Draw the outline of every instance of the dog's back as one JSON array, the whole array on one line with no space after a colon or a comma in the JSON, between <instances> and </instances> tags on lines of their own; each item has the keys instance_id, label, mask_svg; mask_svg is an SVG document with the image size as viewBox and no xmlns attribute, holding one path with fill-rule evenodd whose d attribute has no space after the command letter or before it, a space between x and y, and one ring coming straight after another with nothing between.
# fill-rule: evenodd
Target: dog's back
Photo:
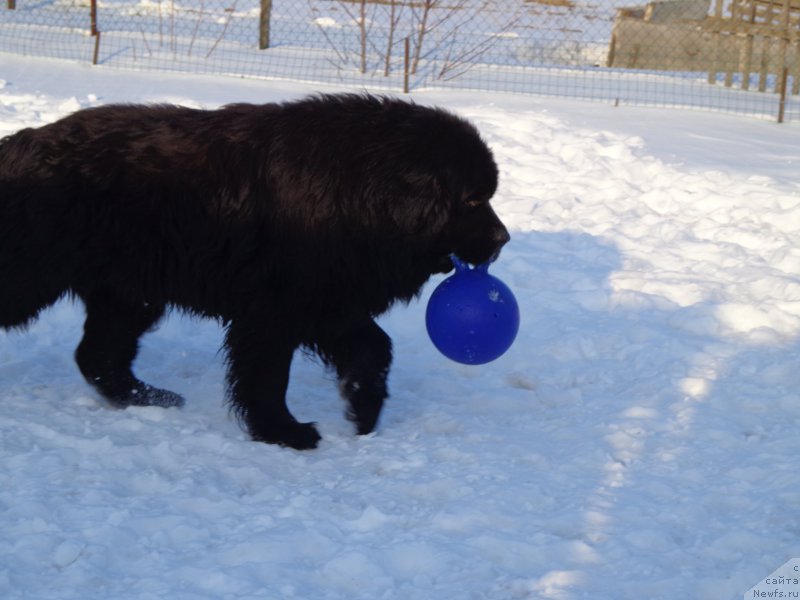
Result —
<instances>
[{"instance_id":1,"label":"dog's back","mask_svg":"<svg viewBox=\"0 0 800 600\"><path fill-rule=\"evenodd\" d=\"M35 319L40 311L66 294L88 297L99 282L130 299L210 304L186 298L172 298L165 287L190 288L179 280L188 273L201 273L204 268L176 268L183 247L189 245L212 252L214 242L186 237L202 235L209 208L203 201L221 186L204 162L215 159L209 155L209 145L225 131L224 125L209 136L213 124L203 122L217 113L172 106L109 105L80 111L41 128L22 130L0 141L0 328L23 327Z\"/></svg>"}]
</instances>

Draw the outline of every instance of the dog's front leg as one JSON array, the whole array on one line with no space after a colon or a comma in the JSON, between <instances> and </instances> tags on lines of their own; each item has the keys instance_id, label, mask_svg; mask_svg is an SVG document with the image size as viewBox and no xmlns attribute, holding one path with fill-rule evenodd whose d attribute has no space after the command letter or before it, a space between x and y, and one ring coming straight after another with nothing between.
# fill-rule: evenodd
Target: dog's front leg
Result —
<instances>
[{"instance_id":1,"label":"dog's front leg","mask_svg":"<svg viewBox=\"0 0 800 600\"><path fill-rule=\"evenodd\" d=\"M385 400L388 396L387 379L392 359L392 346L390 337L371 319L366 319L341 334L334 339L320 345L320 350L324 359L336 369L342 395L348 403L347 417L354 423L359 434L371 433L375 428Z\"/></svg>"},{"instance_id":2,"label":"dog's front leg","mask_svg":"<svg viewBox=\"0 0 800 600\"><path fill-rule=\"evenodd\" d=\"M244 319L234 319L228 327L225 344L227 350L229 395L233 409L243 422L254 440L291 447L299 450L315 448L321 438L313 423L299 423L290 412L286 404L286 396L291 362L297 343L281 333L281 324L273 323L273 327L258 320Z\"/></svg>"}]
</instances>

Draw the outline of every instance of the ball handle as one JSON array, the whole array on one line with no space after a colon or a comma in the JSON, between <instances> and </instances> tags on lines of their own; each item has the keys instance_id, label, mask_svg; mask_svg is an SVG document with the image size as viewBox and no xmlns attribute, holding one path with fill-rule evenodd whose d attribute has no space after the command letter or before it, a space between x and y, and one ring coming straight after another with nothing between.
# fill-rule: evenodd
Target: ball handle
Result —
<instances>
[{"instance_id":1,"label":"ball handle","mask_svg":"<svg viewBox=\"0 0 800 600\"><path fill-rule=\"evenodd\" d=\"M455 267L457 272L460 273L471 271L485 272L488 273L490 262L485 263L471 267L470 264L458 258L455 254L451 254L450 257Z\"/></svg>"}]
</instances>

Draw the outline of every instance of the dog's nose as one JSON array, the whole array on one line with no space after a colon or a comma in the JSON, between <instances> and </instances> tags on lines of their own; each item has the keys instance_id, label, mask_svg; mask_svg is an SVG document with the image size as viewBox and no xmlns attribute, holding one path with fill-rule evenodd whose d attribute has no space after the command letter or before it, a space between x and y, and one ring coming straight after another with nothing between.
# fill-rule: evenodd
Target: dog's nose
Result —
<instances>
[{"instance_id":1,"label":"dog's nose","mask_svg":"<svg viewBox=\"0 0 800 600\"><path fill-rule=\"evenodd\" d=\"M494 234L494 238L498 248L500 248L506 244L511 239L508 230L504 227L497 229Z\"/></svg>"}]
</instances>

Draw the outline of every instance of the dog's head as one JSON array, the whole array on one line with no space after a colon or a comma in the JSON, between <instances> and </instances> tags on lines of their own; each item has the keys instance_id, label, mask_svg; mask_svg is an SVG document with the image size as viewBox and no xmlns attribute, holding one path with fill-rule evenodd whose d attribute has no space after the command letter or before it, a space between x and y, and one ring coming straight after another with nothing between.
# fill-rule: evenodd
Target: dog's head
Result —
<instances>
[{"instance_id":1,"label":"dog's head","mask_svg":"<svg viewBox=\"0 0 800 600\"><path fill-rule=\"evenodd\" d=\"M437 179L442 200L448 208L447 220L444 226L438 250L443 256L439 257L439 271L446 272L452 269L450 253L467 263L482 264L496 259L502 248L510 239L509 232L490 205L490 201L496 191L498 183L498 170L491 151L471 124L459 119L451 129L452 137L448 145L448 155L442 160Z\"/></svg>"},{"instance_id":2,"label":"dog's head","mask_svg":"<svg viewBox=\"0 0 800 600\"><path fill-rule=\"evenodd\" d=\"M401 255L414 260L417 273L425 275L453 270L451 254L470 264L481 264L495 259L510 237L508 231L489 204L498 186L498 169L490 149L470 122L448 111L385 99L381 103L380 120L376 117L370 129L364 131L359 148L359 165L368 176L362 179L363 200L355 204L354 221L368 224L372 233L378 232L382 245L387 238L397 240L404 246ZM375 138L370 144L362 141Z\"/></svg>"}]
</instances>

